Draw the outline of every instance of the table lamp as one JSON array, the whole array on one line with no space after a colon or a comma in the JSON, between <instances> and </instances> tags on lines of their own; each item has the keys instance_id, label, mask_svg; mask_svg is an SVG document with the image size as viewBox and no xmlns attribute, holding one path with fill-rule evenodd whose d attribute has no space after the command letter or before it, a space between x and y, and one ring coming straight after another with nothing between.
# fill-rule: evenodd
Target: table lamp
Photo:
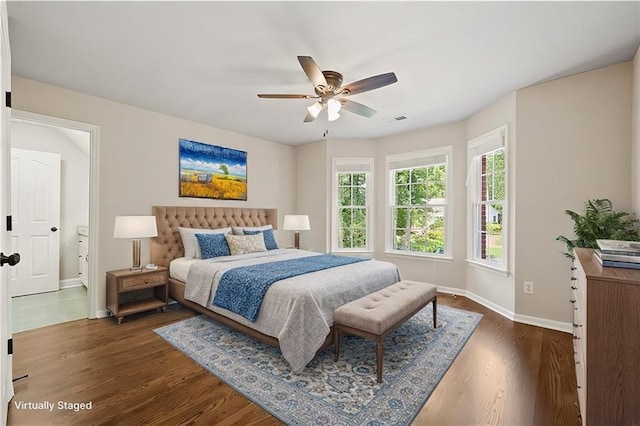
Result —
<instances>
[{"instance_id":1,"label":"table lamp","mask_svg":"<svg viewBox=\"0 0 640 426\"><path fill-rule=\"evenodd\" d=\"M283 225L283 230L291 230L295 232L295 248L298 249L300 248L299 243L299 231L306 230L310 230L310 226L309 219L308 215L285 215Z\"/></svg>"},{"instance_id":2,"label":"table lamp","mask_svg":"<svg viewBox=\"0 0 640 426\"><path fill-rule=\"evenodd\" d=\"M156 220L155 216L117 216L115 220L114 234L114 238L128 238L133 239L133 264L130 269L133 271L138 271L142 270L140 262L141 242L140 238L156 237L157 233Z\"/></svg>"}]
</instances>

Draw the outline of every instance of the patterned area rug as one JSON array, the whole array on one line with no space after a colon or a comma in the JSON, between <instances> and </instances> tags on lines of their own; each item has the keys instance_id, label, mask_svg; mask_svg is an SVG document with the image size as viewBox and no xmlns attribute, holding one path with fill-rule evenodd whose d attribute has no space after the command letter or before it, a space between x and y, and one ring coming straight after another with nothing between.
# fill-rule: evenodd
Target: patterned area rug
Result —
<instances>
[{"instance_id":1,"label":"patterned area rug","mask_svg":"<svg viewBox=\"0 0 640 426\"><path fill-rule=\"evenodd\" d=\"M383 383L376 384L375 355L375 342L354 336L344 336L341 342L339 362L333 362L333 346L317 355L299 376L292 372L278 349L262 343L242 333L234 331L205 316L198 316L157 329L157 333L209 371L286 424L294 425L408 425L414 419L475 329L483 315L443 306L438 306L438 329L432 329L432 309L430 304L385 338Z\"/></svg>"}]
</instances>

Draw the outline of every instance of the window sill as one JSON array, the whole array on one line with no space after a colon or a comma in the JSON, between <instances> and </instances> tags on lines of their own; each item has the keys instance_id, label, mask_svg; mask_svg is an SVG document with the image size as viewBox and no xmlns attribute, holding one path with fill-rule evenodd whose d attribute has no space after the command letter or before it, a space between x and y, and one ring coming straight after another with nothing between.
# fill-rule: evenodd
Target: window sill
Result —
<instances>
[{"instance_id":1,"label":"window sill","mask_svg":"<svg viewBox=\"0 0 640 426\"><path fill-rule=\"evenodd\" d=\"M441 255L437 255L425 253L397 252L399 251L385 251L384 254L391 257L408 258L430 259L440 261L452 262L454 258L447 256Z\"/></svg>"},{"instance_id":2,"label":"window sill","mask_svg":"<svg viewBox=\"0 0 640 426\"><path fill-rule=\"evenodd\" d=\"M494 266L489 264L480 262L470 259L466 259L467 263L474 266L502 276L506 276L510 275L508 270L501 267Z\"/></svg>"},{"instance_id":3,"label":"window sill","mask_svg":"<svg viewBox=\"0 0 640 426\"><path fill-rule=\"evenodd\" d=\"M339 250L331 250L331 254L343 255L348 256L354 256L373 257L375 253L374 251L360 250L341 250L337 249Z\"/></svg>"}]
</instances>

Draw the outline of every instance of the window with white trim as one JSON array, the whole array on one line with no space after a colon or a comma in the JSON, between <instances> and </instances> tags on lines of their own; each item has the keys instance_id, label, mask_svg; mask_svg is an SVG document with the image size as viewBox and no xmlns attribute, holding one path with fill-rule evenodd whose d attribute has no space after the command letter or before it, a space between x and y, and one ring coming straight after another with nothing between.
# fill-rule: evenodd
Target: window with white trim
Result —
<instances>
[{"instance_id":1,"label":"window with white trim","mask_svg":"<svg viewBox=\"0 0 640 426\"><path fill-rule=\"evenodd\" d=\"M332 191L333 195L332 222L332 251L336 252L345 251L352 251L365 252L373 251L373 213L370 207L373 202L373 158L338 158L333 160L333 176Z\"/></svg>"},{"instance_id":2,"label":"window with white trim","mask_svg":"<svg viewBox=\"0 0 640 426\"><path fill-rule=\"evenodd\" d=\"M391 253L408 254L418 254L434 256L450 256L451 251L450 236L450 165L452 148L449 146L433 149L388 156L386 160L388 176L388 208L386 250Z\"/></svg>"},{"instance_id":3,"label":"window with white trim","mask_svg":"<svg viewBox=\"0 0 640 426\"><path fill-rule=\"evenodd\" d=\"M468 144L468 171L467 188L469 204L470 226L470 234L468 238L468 259L500 270L506 270L507 238L506 217L507 203L506 194L507 175L506 160L506 140L507 126L500 128L472 140Z\"/></svg>"}]
</instances>

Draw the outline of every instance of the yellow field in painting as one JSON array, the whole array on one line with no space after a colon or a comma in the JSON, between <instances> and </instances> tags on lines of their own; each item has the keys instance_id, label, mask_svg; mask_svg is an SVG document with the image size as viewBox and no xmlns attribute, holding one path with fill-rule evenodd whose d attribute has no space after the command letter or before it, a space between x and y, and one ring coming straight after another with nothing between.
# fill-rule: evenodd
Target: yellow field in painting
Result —
<instances>
[{"instance_id":1,"label":"yellow field in painting","mask_svg":"<svg viewBox=\"0 0 640 426\"><path fill-rule=\"evenodd\" d=\"M182 177L180 184L180 196L190 197L222 199L247 200L247 186L246 179L235 176L220 174L212 174L212 181L208 183L198 182L197 178L194 174L183 170ZM186 179L186 175L193 175Z\"/></svg>"}]
</instances>

